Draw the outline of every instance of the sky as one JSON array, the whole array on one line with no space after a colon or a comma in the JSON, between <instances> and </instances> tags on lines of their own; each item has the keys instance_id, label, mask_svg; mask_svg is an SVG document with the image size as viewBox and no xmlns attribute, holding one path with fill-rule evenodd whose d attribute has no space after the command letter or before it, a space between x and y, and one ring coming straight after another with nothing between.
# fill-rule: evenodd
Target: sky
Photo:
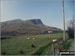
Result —
<instances>
[{"instance_id":1,"label":"sky","mask_svg":"<svg viewBox=\"0 0 75 56\"><path fill-rule=\"evenodd\" d=\"M12 20L17 19L27 20L32 19L41 19L44 24L50 26L59 28L63 29L62 18L62 0L1 0L1 22ZM73 18L74 8L74 1L72 0L65 0L64 3L64 7L65 15L64 13L65 17L65 21L67 27L67 25L68 21Z\"/></svg>"}]
</instances>

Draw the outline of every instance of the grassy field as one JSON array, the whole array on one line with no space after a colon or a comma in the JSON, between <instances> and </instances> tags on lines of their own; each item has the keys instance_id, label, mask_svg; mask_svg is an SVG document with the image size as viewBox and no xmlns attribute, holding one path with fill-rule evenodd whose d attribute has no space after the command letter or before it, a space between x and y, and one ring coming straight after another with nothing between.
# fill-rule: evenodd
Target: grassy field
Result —
<instances>
[{"instance_id":1,"label":"grassy field","mask_svg":"<svg viewBox=\"0 0 75 56\"><path fill-rule=\"evenodd\" d=\"M15 38L12 38L1 40L1 48L2 54L15 55L23 55L21 54L26 55L33 55L31 54L35 55L38 54L38 55L42 54L47 55L48 54L52 54L52 50L51 47L52 41L53 39L57 39L62 38L62 35L64 34L60 33L56 33L54 34L44 34L32 35L28 35L16 36L12 36Z\"/></svg>"}]
</instances>

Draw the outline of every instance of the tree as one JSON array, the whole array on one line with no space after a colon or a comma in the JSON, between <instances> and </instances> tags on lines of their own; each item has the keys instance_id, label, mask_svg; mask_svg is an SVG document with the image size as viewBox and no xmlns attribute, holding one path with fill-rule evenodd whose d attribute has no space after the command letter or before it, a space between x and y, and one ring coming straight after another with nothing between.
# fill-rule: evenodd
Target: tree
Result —
<instances>
[{"instance_id":1,"label":"tree","mask_svg":"<svg viewBox=\"0 0 75 56\"><path fill-rule=\"evenodd\" d=\"M68 33L69 38L74 38L74 22L75 20L71 19L73 20L70 20L67 31Z\"/></svg>"}]
</instances>

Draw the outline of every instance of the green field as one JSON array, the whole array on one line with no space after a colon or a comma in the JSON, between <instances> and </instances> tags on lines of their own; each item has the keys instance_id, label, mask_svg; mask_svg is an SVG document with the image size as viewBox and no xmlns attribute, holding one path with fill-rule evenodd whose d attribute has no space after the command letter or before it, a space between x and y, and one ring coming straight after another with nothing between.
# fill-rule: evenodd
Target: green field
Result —
<instances>
[{"instance_id":1,"label":"green field","mask_svg":"<svg viewBox=\"0 0 75 56\"><path fill-rule=\"evenodd\" d=\"M27 35L17 36L13 36L12 38L1 40L1 50L2 54L15 55L21 55L19 54L23 55L21 54L26 55L30 55L34 54L35 55L39 54L40 55L45 54L43 55L52 54L52 47L51 46L53 38L54 39L58 39L62 38L62 35L64 34L60 33L56 33L54 34L45 34L31 35ZM34 46L35 47L32 47L32 43ZM29 38L31 39L26 39ZM14 37L14 38L13 39L13 37ZM34 38L36 39L33 39Z\"/></svg>"}]
</instances>

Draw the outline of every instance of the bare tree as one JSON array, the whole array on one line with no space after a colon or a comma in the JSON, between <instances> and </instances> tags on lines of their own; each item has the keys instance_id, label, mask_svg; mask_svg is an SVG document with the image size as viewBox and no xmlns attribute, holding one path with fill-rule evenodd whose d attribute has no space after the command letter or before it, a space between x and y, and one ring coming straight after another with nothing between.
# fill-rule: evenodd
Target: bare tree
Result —
<instances>
[{"instance_id":1,"label":"bare tree","mask_svg":"<svg viewBox=\"0 0 75 56\"><path fill-rule=\"evenodd\" d=\"M70 20L67 31L68 32L69 38L74 38L74 22L75 20L71 19L73 20Z\"/></svg>"}]
</instances>

